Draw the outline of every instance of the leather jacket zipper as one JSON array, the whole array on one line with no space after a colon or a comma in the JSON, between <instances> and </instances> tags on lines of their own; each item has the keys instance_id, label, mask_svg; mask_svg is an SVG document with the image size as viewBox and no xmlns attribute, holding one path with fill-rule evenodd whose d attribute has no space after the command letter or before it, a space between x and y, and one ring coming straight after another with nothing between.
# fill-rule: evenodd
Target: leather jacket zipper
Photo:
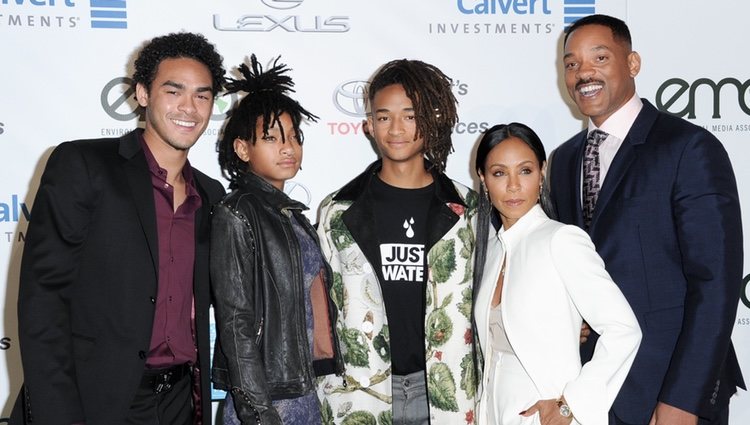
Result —
<instances>
[{"instance_id":1,"label":"leather jacket zipper","mask_svg":"<svg viewBox=\"0 0 750 425\"><path fill-rule=\"evenodd\" d=\"M262 334L264 321L264 317L261 317L257 333L256 332L256 337L255 341L257 346L261 346L260 345Z\"/></svg>"}]
</instances>

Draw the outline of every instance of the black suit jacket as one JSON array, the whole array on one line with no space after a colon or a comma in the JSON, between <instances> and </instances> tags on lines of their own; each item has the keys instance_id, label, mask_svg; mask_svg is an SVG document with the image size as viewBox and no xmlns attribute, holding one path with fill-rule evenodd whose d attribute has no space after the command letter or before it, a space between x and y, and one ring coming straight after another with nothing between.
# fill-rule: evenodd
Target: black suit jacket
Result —
<instances>
[{"instance_id":1,"label":"black suit jacket","mask_svg":"<svg viewBox=\"0 0 750 425\"><path fill-rule=\"evenodd\" d=\"M610 274L628 300L642 327L643 339L632 368L613 406L618 417L629 423L648 423L657 400L710 419L726 407L732 394L744 384L730 339L741 290L743 259L742 226L736 182L728 156L720 142L709 132L686 121L661 112L645 100L642 109L618 151L604 180L588 231ZM585 130L557 148L550 169L551 197L559 221L584 227L581 205L581 170L586 134ZM590 359L595 337L584 348L584 360Z\"/></svg>"},{"instance_id":2,"label":"black suit jacket","mask_svg":"<svg viewBox=\"0 0 750 425\"><path fill-rule=\"evenodd\" d=\"M69 424L83 420L89 425L114 425L122 422L141 379L151 338L159 269L156 221L151 179L139 138L139 129L118 139L81 140L63 143L54 150L48 162L34 203L21 265L18 313L20 347L25 379L24 403L27 422L35 424ZM211 417L209 387L209 308L210 300L208 258L209 216L211 206L222 197L224 190L219 182L194 169L195 184L202 198L202 207L196 212L194 284L196 327L204 417Z\"/></svg>"}]
</instances>

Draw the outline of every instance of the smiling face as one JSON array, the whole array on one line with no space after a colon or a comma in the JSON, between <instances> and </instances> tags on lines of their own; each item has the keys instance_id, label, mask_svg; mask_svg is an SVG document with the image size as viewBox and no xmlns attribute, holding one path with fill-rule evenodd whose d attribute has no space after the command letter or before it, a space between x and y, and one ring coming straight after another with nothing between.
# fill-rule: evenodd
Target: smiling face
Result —
<instances>
[{"instance_id":1,"label":"smiling face","mask_svg":"<svg viewBox=\"0 0 750 425\"><path fill-rule=\"evenodd\" d=\"M420 137L415 140L417 126L415 112L412 102L407 95L402 85L398 84L392 84L381 89L374 95L371 107L371 114L368 118L368 125L370 133L376 143L385 165L389 162L411 164L422 169L423 164L424 140Z\"/></svg>"},{"instance_id":2,"label":"smiling face","mask_svg":"<svg viewBox=\"0 0 750 425\"><path fill-rule=\"evenodd\" d=\"M144 137L152 151L176 150L185 152L194 145L207 126L213 108L212 79L209 69L203 64L193 59L183 58L164 59L159 65L150 90L140 83L136 87L136 94L139 104L145 108L145 124Z\"/></svg>"},{"instance_id":3,"label":"smiling face","mask_svg":"<svg viewBox=\"0 0 750 425\"><path fill-rule=\"evenodd\" d=\"M484 166L484 173L480 174L481 179L487 188L492 205L499 211L503 227L507 230L533 207L538 202L543 175L543 164L539 165L539 160L532 149L521 139L511 136L493 147L488 154Z\"/></svg>"},{"instance_id":4,"label":"smiling face","mask_svg":"<svg viewBox=\"0 0 750 425\"><path fill-rule=\"evenodd\" d=\"M278 189L283 190L285 182L295 176L300 169L303 153L302 147L295 131L291 117L287 113L283 113L279 118L278 122L274 122L265 135L263 131L263 117L258 117L256 124L256 139L254 143L240 139L235 139L234 144L235 152L241 160L249 164L249 170L262 178ZM282 131L282 126L284 135L282 139Z\"/></svg>"},{"instance_id":5,"label":"smiling face","mask_svg":"<svg viewBox=\"0 0 750 425\"><path fill-rule=\"evenodd\" d=\"M591 118L595 125L599 126L630 99L635 93L635 77L640 69L640 56L632 51L626 42L615 39L611 29L602 25L592 24L580 27L570 34L565 45L563 60L566 86L570 95L582 113Z\"/></svg>"}]
</instances>

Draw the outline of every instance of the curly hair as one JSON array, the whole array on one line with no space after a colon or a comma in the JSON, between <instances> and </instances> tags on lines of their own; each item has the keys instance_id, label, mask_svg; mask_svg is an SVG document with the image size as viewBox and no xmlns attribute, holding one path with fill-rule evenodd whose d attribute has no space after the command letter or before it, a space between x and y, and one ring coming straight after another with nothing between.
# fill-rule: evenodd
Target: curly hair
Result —
<instances>
[{"instance_id":1,"label":"curly hair","mask_svg":"<svg viewBox=\"0 0 750 425\"><path fill-rule=\"evenodd\" d=\"M265 135L270 127L278 126L281 131L282 143L286 142L284 129L279 119L285 112L290 116L299 144L303 143L303 133L299 126L303 120L317 121L318 117L305 109L295 100L289 97L288 93L294 92L294 83L290 77L284 74L290 70L285 64L279 64L280 56L275 59L270 69L264 71L253 53L250 59L250 66L244 63L237 67L244 79L229 79L226 85L228 94L242 91L246 93L238 105L234 107L222 135L217 143L218 160L223 174L230 182L230 189L236 188L239 182L248 171L249 164L241 160L234 150L234 140L239 139L255 143L257 138L256 127L259 118L262 118L262 130Z\"/></svg>"},{"instance_id":2,"label":"curly hair","mask_svg":"<svg viewBox=\"0 0 750 425\"><path fill-rule=\"evenodd\" d=\"M367 94L370 105L378 91L393 84L399 84L404 88L406 95L412 102L414 108L417 126L415 140L421 137L424 139L424 154L438 172L442 173L445 169L447 157L453 150L451 135L457 120L457 101L452 91L453 80L444 74L440 69L430 64L417 60L400 59L389 62L382 66L371 79L368 89Z\"/></svg>"},{"instance_id":3,"label":"curly hair","mask_svg":"<svg viewBox=\"0 0 750 425\"><path fill-rule=\"evenodd\" d=\"M139 53L134 64L135 70L133 76L134 84L143 84L149 92L157 72L159 64L165 59L178 58L188 58L193 59L206 65L212 76L212 90L214 97L222 90L225 82L225 70L223 66L223 58L216 50L215 46L207 41L203 35L195 33L180 32L154 38L147 43Z\"/></svg>"}]
</instances>

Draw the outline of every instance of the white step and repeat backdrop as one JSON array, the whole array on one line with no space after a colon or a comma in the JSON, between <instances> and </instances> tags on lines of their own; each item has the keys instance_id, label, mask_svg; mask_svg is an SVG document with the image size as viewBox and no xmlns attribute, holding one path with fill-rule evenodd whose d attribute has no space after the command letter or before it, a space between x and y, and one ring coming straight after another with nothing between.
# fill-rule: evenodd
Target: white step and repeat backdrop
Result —
<instances>
[{"instance_id":1,"label":"white step and repeat backdrop","mask_svg":"<svg viewBox=\"0 0 750 425\"><path fill-rule=\"evenodd\" d=\"M476 184L471 167L471 152L482 130L498 122L522 121L536 129L550 150L586 125L565 93L560 70L562 34L565 24L581 14L608 13L628 21L643 62L637 92L661 108L709 129L723 141L732 159L745 212L745 234L750 236L750 139L750 110L749 106L750 62L748 51L750 4L743 0L629 0L243 0L0 0L0 275L6 284L0 292L0 416L7 416L22 380L17 339L16 308L20 255L41 171L53 146L69 139L118 136L141 124L132 97L131 79L133 55L145 40L164 33L184 30L200 32L218 46L228 68L234 68L254 52L264 63L278 55L292 68L299 100L322 119L306 128L304 169L286 189L312 208L311 218L321 199L357 174L377 156L362 133L364 83L380 64L395 58L416 58L435 64L452 77L461 115L454 134L455 152L448 162L448 174L468 184ZM190 155L192 164L220 179L214 145L232 98L217 98L214 119ZM750 379L750 306L747 275L733 337L743 368ZM735 397L731 410L732 425L750 423L750 396L744 392Z\"/></svg>"}]
</instances>

